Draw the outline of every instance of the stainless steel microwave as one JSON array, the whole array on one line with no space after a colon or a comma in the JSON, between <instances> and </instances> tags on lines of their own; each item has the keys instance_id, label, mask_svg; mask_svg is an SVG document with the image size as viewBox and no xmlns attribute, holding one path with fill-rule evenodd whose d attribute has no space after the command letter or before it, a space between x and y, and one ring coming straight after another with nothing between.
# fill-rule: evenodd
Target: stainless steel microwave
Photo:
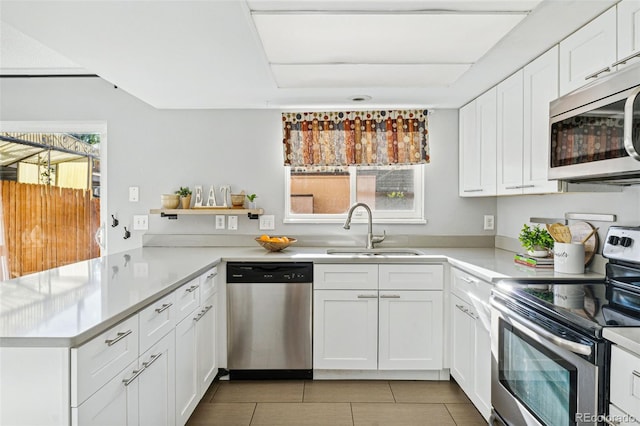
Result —
<instances>
[{"instance_id":1,"label":"stainless steel microwave","mask_svg":"<svg viewBox=\"0 0 640 426\"><path fill-rule=\"evenodd\" d=\"M572 182L591 181L618 184L640 184L640 63L625 68L557 99L550 104L550 124L549 179Z\"/></svg>"}]
</instances>

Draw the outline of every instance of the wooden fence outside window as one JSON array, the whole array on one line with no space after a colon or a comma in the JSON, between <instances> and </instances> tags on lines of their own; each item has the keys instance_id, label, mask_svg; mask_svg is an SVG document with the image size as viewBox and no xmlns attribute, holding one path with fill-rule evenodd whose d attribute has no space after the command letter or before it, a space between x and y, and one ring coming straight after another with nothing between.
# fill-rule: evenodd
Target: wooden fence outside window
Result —
<instances>
[{"instance_id":1,"label":"wooden fence outside window","mask_svg":"<svg viewBox=\"0 0 640 426\"><path fill-rule=\"evenodd\" d=\"M24 184L11 181L0 181L2 217L3 217L4 245L0 253L5 257L9 272L8 279L100 256L100 249L93 237L100 226L100 198L93 198L90 191L35 184Z\"/></svg>"}]
</instances>

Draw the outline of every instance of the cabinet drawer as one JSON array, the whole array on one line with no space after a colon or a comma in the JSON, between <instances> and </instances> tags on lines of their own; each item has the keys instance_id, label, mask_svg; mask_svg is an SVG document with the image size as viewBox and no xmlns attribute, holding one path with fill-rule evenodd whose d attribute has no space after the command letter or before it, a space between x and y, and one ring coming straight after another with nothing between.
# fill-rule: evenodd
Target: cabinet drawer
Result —
<instances>
[{"instance_id":1,"label":"cabinet drawer","mask_svg":"<svg viewBox=\"0 0 640 426\"><path fill-rule=\"evenodd\" d=\"M340 290L369 289L378 290L378 265L366 264L368 265L356 264L321 264L319 265L314 265L314 289L331 289Z\"/></svg>"},{"instance_id":2,"label":"cabinet drawer","mask_svg":"<svg viewBox=\"0 0 640 426\"><path fill-rule=\"evenodd\" d=\"M79 347L71 349L71 362L72 406L77 406L104 385L129 364L137 359L139 346L138 316L134 315L105 332Z\"/></svg>"},{"instance_id":3,"label":"cabinet drawer","mask_svg":"<svg viewBox=\"0 0 640 426\"><path fill-rule=\"evenodd\" d=\"M385 265L383 264L379 266L379 286L380 290L443 290L443 265L425 265L389 264Z\"/></svg>"},{"instance_id":4,"label":"cabinet drawer","mask_svg":"<svg viewBox=\"0 0 640 426\"><path fill-rule=\"evenodd\" d=\"M140 347L140 353L144 352L175 327L175 292L172 293L159 300L146 308L139 313Z\"/></svg>"},{"instance_id":5,"label":"cabinet drawer","mask_svg":"<svg viewBox=\"0 0 640 426\"><path fill-rule=\"evenodd\" d=\"M474 294L479 299L488 303L492 286L490 283L484 281L456 268L451 269L452 284L451 291L467 303L471 303L472 301L469 296L469 294Z\"/></svg>"},{"instance_id":6,"label":"cabinet drawer","mask_svg":"<svg viewBox=\"0 0 640 426\"><path fill-rule=\"evenodd\" d=\"M200 284L201 288L200 295L200 300L205 300L217 291L217 278L218 272L217 267L213 267L205 273L200 276Z\"/></svg>"},{"instance_id":7,"label":"cabinet drawer","mask_svg":"<svg viewBox=\"0 0 640 426\"><path fill-rule=\"evenodd\" d=\"M640 419L640 356L631 353L617 346L612 346L611 351L610 392L610 401L623 411L637 419Z\"/></svg>"},{"instance_id":8,"label":"cabinet drawer","mask_svg":"<svg viewBox=\"0 0 640 426\"><path fill-rule=\"evenodd\" d=\"M176 312L176 323L180 322L183 319L199 306L200 302L200 278L198 277L177 289L175 292Z\"/></svg>"},{"instance_id":9,"label":"cabinet drawer","mask_svg":"<svg viewBox=\"0 0 640 426\"><path fill-rule=\"evenodd\" d=\"M640 420L635 421L633 417L623 412L619 408L612 404L609 404L609 411L608 420L613 424L620 426L636 426L640 425Z\"/></svg>"}]
</instances>

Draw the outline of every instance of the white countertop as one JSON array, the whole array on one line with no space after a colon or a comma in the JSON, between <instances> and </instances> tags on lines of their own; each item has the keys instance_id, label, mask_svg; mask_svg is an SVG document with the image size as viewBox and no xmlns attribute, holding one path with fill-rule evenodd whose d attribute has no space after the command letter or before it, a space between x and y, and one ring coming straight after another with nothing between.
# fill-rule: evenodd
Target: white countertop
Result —
<instances>
[{"instance_id":1,"label":"white countertop","mask_svg":"<svg viewBox=\"0 0 640 426\"><path fill-rule=\"evenodd\" d=\"M401 257L380 257L326 254L326 248L312 247L290 247L281 252L273 253L257 247L145 247L81 262L0 283L0 346L51 346L74 347L90 339L222 261L312 261L318 263L413 263L447 262L487 281L496 282L503 278L553 279L560 280L603 279L603 275L592 273L574 275L557 273L551 270L537 270L517 265L513 261L514 253L494 248L431 248L419 249L425 255Z\"/></svg>"},{"instance_id":2,"label":"white countertop","mask_svg":"<svg viewBox=\"0 0 640 426\"><path fill-rule=\"evenodd\" d=\"M640 356L640 327L608 327L603 330L603 337L612 342Z\"/></svg>"}]
</instances>

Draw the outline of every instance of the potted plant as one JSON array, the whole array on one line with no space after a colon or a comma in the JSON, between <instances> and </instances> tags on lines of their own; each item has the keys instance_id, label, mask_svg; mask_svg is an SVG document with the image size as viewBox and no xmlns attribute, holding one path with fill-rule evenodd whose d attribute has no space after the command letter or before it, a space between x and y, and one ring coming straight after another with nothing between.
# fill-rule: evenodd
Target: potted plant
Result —
<instances>
[{"instance_id":1,"label":"potted plant","mask_svg":"<svg viewBox=\"0 0 640 426\"><path fill-rule=\"evenodd\" d=\"M181 207L184 209L188 209L190 208L192 192L189 188L190 187L179 187L181 188L177 191L175 193L180 196Z\"/></svg>"},{"instance_id":2,"label":"potted plant","mask_svg":"<svg viewBox=\"0 0 640 426\"><path fill-rule=\"evenodd\" d=\"M256 200L257 196L254 192L253 194L246 195L247 199L249 200L248 207L250 209L255 209L256 207L255 198Z\"/></svg>"},{"instance_id":3,"label":"potted plant","mask_svg":"<svg viewBox=\"0 0 640 426\"><path fill-rule=\"evenodd\" d=\"M550 251L553 247L554 241L553 239L546 229L542 228L538 225L531 227L526 224L524 224L519 235L519 240L529 255L537 257L547 257Z\"/></svg>"}]
</instances>

